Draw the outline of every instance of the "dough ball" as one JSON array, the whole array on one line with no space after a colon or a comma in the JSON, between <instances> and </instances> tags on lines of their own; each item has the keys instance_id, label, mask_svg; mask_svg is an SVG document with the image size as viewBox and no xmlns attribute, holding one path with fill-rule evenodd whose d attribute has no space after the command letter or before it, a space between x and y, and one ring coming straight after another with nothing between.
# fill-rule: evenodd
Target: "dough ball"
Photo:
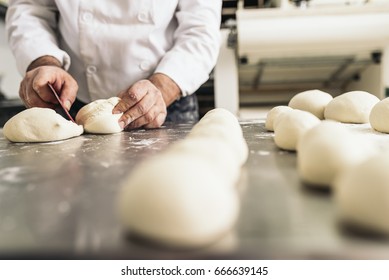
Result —
<instances>
[{"instance_id":1,"label":"dough ball","mask_svg":"<svg viewBox=\"0 0 389 280\"><path fill-rule=\"evenodd\" d=\"M372 157L342 173L335 181L335 200L340 219L345 222L376 233L389 235L389 221L388 217L389 209L389 154L386 153L382 154L377 154Z\"/></svg>"},{"instance_id":2,"label":"dough ball","mask_svg":"<svg viewBox=\"0 0 389 280\"><path fill-rule=\"evenodd\" d=\"M83 127L65 119L65 118L55 112L54 110L46 108L40 108L34 107L23 111L14 116L6 122L3 128L3 134L10 142L45 142L62 140L81 135L83 132Z\"/></svg>"},{"instance_id":3,"label":"dough ball","mask_svg":"<svg viewBox=\"0 0 389 280\"><path fill-rule=\"evenodd\" d=\"M387 133L389 133L389 98L385 98L379 102L372 108L369 119L371 126L376 130L380 132Z\"/></svg>"},{"instance_id":4,"label":"dough ball","mask_svg":"<svg viewBox=\"0 0 389 280\"><path fill-rule=\"evenodd\" d=\"M238 216L239 210L239 202L236 192L231 189L230 183L223 177L216 173L212 167L199 157L189 157L185 155L166 153L143 163L136 168L124 183L119 198L119 209L120 219L125 227L132 232L165 245L186 247L203 246L214 242L231 230Z\"/></svg>"},{"instance_id":5,"label":"dough ball","mask_svg":"<svg viewBox=\"0 0 389 280\"><path fill-rule=\"evenodd\" d=\"M274 124L276 119L281 115L286 112L293 110L291 107L285 106L276 106L269 111L267 115L266 120L265 126L268 131L274 131Z\"/></svg>"},{"instance_id":6,"label":"dough ball","mask_svg":"<svg viewBox=\"0 0 389 280\"><path fill-rule=\"evenodd\" d=\"M239 177L241 167L238 156L233 152L228 144L217 139L199 138L188 138L174 143L167 151L168 153L185 155L189 158L197 157L205 161L213 169L215 173L222 177L225 177L227 180L236 183Z\"/></svg>"},{"instance_id":7,"label":"dough ball","mask_svg":"<svg viewBox=\"0 0 389 280\"><path fill-rule=\"evenodd\" d=\"M244 138L240 124L236 117L231 113L224 109L215 109L206 114L191 130L187 137L194 139L201 138L212 139L220 141L228 144L230 148L235 154L238 159L238 163L242 165L247 160L248 156L248 149L247 144Z\"/></svg>"},{"instance_id":8,"label":"dough ball","mask_svg":"<svg viewBox=\"0 0 389 280\"><path fill-rule=\"evenodd\" d=\"M281 115L277 120L274 138L276 144L279 148L292 151L296 150L299 140L304 133L311 128L319 124L320 120L315 116L309 112L298 110L292 110Z\"/></svg>"},{"instance_id":9,"label":"dough ball","mask_svg":"<svg viewBox=\"0 0 389 280\"><path fill-rule=\"evenodd\" d=\"M304 182L321 187L329 187L333 182L334 178L344 170L349 167L359 163L372 155L375 151L373 147L367 139L349 130L338 123L331 121L325 121L313 128L303 135L299 143L297 158L297 164L299 176Z\"/></svg>"},{"instance_id":10,"label":"dough ball","mask_svg":"<svg viewBox=\"0 0 389 280\"><path fill-rule=\"evenodd\" d=\"M309 90L296 94L290 101L288 105L289 106L294 109L297 109L309 112L311 113L320 119L324 119L324 109L333 98L330 94L320 90L315 89L313 90Z\"/></svg>"},{"instance_id":11,"label":"dough ball","mask_svg":"<svg viewBox=\"0 0 389 280\"><path fill-rule=\"evenodd\" d=\"M104 134L108 134L120 132L123 130L119 125L118 121L123 114L112 114L113 109L120 100L121 99L117 97L113 97L108 99L100 99L92 102L82 107L76 116L76 122L84 126L85 131L89 133Z\"/></svg>"},{"instance_id":12,"label":"dough ball","mask_svg":"<svg viewBox=\"0 0 389 280\"><path fill-rule=\"evenodd\" d=\"M326 119L334 120L339 122L348 123L368 123L370 113L374 105L380 101L376 96L364 91L351 91L338 96L333 99L327 106L324 113Z\"/></svg>"}]
</instances>

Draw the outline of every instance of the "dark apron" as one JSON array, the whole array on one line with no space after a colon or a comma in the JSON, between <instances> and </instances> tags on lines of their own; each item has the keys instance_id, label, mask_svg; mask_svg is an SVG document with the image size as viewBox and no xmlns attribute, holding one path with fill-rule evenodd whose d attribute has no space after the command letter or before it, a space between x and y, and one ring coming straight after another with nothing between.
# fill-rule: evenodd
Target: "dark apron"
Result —
<instances>
[{"instance_id":1,"label":"dark apron","mask_svg":"<svg viewBox=\"0 0 389 280\"><path fill-rule=\"evenodd\" d=\"M167 109L167 116L165 122L168 123L184 123L197 122L199 118L199 110L197 96L194 94L181 98L170 105ZM70 113L74 119L76 114L82 107L87 104L76 99L70 110Z\"/></svg>"}]
</instances>

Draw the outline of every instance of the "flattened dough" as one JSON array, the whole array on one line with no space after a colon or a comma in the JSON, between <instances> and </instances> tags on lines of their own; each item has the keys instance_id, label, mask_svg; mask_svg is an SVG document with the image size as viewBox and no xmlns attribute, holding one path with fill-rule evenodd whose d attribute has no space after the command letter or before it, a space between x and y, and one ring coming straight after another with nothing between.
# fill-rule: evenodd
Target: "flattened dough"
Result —
<instances>
[{"instance_id":1,"label":"flattened dough","mask_svg":"<svg viewBox=\"0 0 389 280\"><path fill-rule=\"evenodd\" d=\"M123 114L112 114L112 110L121 99L117 97L113 97L108 99L102 99L96 100L88 104L81 108L76 117L76 122L84 126L85 131L89 133L104 134L108 134L121 132L123 129L119 125L118 121Z\"/></svg>"},{"instance_id":2,"label":"flattened dough","mask_svg":"<svg viewBox=\"0 0 389 280\"><path fill-rule=\"evenodd\" d=\"M83 132L83 127L67 120L53 110L46 108L39 108L36 107L27 109L19 113L7 121L3 128L3 134L10 142L46 142L62 140L81 135Z\"/></svg>"}]
</instances>

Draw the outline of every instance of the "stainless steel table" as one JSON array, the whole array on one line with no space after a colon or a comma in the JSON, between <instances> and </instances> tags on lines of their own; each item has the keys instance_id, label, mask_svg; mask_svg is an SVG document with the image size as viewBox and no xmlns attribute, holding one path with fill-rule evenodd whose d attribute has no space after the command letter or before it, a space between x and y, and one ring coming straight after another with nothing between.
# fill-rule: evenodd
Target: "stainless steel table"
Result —
<instances>
[{"instance_id":1,"label":"stainless steel table","mask_svg":"<svg viewBox=\"0 0 389 280\"><path fill-rule=\"evenodd\" d=\"M218 243L206 248L187 250L160 247L138 239L128 238L121 229L115 213L116 198L122 181L140 161L164 149L173 142L184 137L191 128L192 124L180 125L170 125L154 130L139 130L111 135L85 135L64 141L48 143L24 144L9 143L0 133L0 258L45 258L138 259L205 259L212 258L235 259L355 259L389 259L389 241L371 236L366 236L347 231L338 225L335 208L330 192L312 190L300 183L296 169L296 154L277 149L272 139L273 134L265 131L264 120L250 120L241 123L250 151L250 156L242 171L239 189L241 200L240 218L232 232Z\"/></svg>"}]
</instances>

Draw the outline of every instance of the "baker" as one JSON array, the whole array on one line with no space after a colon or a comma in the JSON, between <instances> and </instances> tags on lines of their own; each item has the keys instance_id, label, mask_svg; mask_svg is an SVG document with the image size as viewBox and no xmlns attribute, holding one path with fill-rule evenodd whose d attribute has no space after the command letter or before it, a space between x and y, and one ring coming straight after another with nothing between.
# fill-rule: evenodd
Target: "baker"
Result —
<instances>
[{"instance_id":1,"label":"baker","mask_svg":"<svg viewBox=\"0 0 389 280\"><path fill-rule=\"evenodd\" d=\"M47 82L52 83L66 107L74 114L84 105L95 100L118 96L122 99L113 109L113 113L124 113L119 120L120 126L128 129L141 127L150 128L160 127L166 120L178 122L198 120L198 106L196 97L193 93L208 79L210 73L216 62L220 41L219 32L222 0L109 0L93 1L71 0L67 1L53 0L10 0L6 18L6 29L10 46L16 58L18 69L24 77L20 85L19 94L26 107L41 107L54 108L57 102L47 86Z\"/></svg>"}]
</instances>

